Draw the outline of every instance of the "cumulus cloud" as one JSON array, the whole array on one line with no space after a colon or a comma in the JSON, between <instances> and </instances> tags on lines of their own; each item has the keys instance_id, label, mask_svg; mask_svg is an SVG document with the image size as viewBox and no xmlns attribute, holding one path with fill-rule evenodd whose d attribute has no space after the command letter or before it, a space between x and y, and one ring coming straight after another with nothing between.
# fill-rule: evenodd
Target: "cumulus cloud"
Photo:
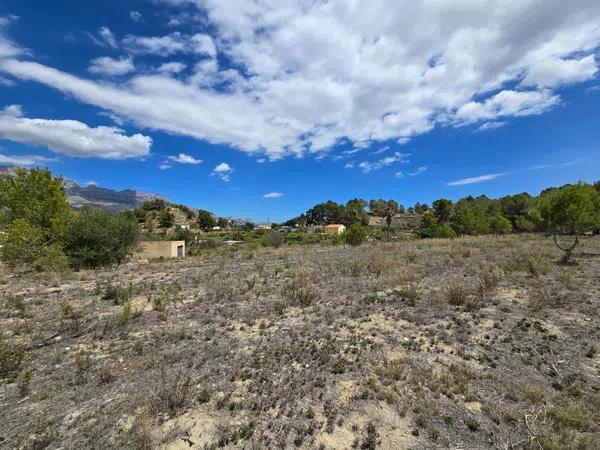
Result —
<instances>
[{"instance_id":1,"label":"cumulus cloud","mask_svg":"<svg viewBox=\"0 0 600 450\"><path fill-rule=\"evenodd\" d=\"M283 196L283 193L279 192L271 192L264 195L263 194L263 198L273 199L274 198L279 198Z\"/></svg>"},{"instance_id":2,"label":"cumulus cloud","mask_svg":"<svg viewBox=\"0 0 600 450\"><path fill-rule=\"evenodd\" d=\"M224 162L222 162L215 167L212 172L211 175L215 175L222 179L223 181L228 182L230 179L230 175L233 171L233 168L228 164Z\"/></svg>"},{"instance_id":3,"label":"cumulus cloud","mask_svg":"<svg viewBox=\"0 0 600 450\"><path fill-rule=\"evenodd\" d=\"M600 4L594 0L547 0L541 9L539 0L502 2L497 0L443 0L427 2L372 0L367 8L356 0L257 2L242 0L168 0L167 4L188 3L205 17L212 36L174 33L162 37L127 36L123 43L130 52L160 55L195 54L201 59L185 80L179 75L133 74L129 79L109 84L90 81L32 62L10 60L0 61L0 70L18 78L38 81L141 126L229 145L251 153L265 153L271 159L323 151L345 141L359 148L387 140L403 143L440 125L461 126L503 122L516 117L540 114L560 104L560 87L589 80L597 75L600 40ZM214 58L218 51L225 58Z\"/></svg>"},{"instance_id":4,"label":"cumulus cloud","mask_svg":"<svg viewBox=\"0 0 600 450\"><path fill-rule=\"evenodd\" d=\"M109 57L100 57L92 60L88 71L95 74L114 76L127 74L135 70L135 67L131 58L126 58L116 59Z\"/></svg>"},{"instance_id":5,"label":"cumulus cloud","mask_svg":"<svg viewBox=\"0 0 600 450\"><path fill-rule=\"evenodd\" d=\"M363 161L356 166L361 169L362 169L363 173L368 173L379 170L385 167L393 164L399 162L405 163L409 161L405 158L409 156L408 154L403 154L399 152L396 152L392 155L373 162Z\"/></svg>"},{"instance_id":6,"label":"cumulus cloud","mask_svg":"<svg viewBox=\"0 0 600 450\"><path fill-rule=\"evenodd\" d=\"M185 154L186 153L181 153L175 156L168 156L168 159L171 161L182 164L188 164L195 165L200 164L204 161L194 158L193 156Z\"/></svg>"},{"instance_id":7,"label":"cumulus cloud","mask_svg":"<svg viewBox=\"0 0 600 450\"><path fill-rule=\"evenodd\" d=\"M4 109L0 117L0 138L29 145L46 147L53 152L75 157L94 157L104 159L119 159L143 157L149 153L152 142L150 137L139 134L128 136L120 128L103 126L92 127L75 120L63 120L33 119L22 117L22 109L17 105L13 105Z\"/></svg>"},{"instance_id":8,"label":"cumulus cloud","mask_svg":"<svg viewBox=\"0 0 600 450\"><path fill-rule=\"evenodd\" d=\"M495 173L491 174L487 174L469 178L466 178L449 182L446 184L449 186L458 186L474 184L480 183L488 181L493 180L504 175L503 173Z\"/></svg>"}]
</instances>

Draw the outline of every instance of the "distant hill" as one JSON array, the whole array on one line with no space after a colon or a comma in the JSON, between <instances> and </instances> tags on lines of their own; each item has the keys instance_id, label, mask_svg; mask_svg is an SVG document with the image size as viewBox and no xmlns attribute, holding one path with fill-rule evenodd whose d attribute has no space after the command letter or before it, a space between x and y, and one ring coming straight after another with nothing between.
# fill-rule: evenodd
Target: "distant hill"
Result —
<instances>
[{"instance_id":1,"label":"distant hill","mask_svg":"<svg viewBox=\"0 0 600 450\"><path fill-rule=\"evenodd\" d=\"M65 180L64 184L65 190L68 196L68 200L72 208L77 210L87 206L101 207L115 213L139 207L143 202L156 198L165 198L157 194L151 194L129 189L119 191L94 185L82 186L70 180Z\"/></svg>"},{"instance_id":2,"label":"distant hill","mask_svg":"<svg viewBox=\"0 0 600 450\"><path fill-rule=\"evenodd\" d=\"M86 206L90 206L103 208L115 213L139 207L144 202L156 198L161 198L166 200L162 195L147 193L129 189L119 191L94 185L82 186L71 180L64 180L64 187L67 194L70 206L75 210L79 210ZM16 167L4 166L0 168L0 176L14 176Z\"/></svg>"}]
</instances>

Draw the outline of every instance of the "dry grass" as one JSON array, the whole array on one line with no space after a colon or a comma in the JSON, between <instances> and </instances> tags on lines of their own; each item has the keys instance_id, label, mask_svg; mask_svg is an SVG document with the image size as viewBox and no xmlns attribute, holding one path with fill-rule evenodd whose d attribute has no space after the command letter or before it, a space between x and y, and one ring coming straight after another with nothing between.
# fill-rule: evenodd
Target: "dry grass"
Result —
<instances>
[{"instance_id":1,"label":"dry grass","mask_svg":"<svg viewBox=\"0 0 600 450\"><path fill-rule=\"evenodd\" d=\"M209 250L187 260L127 264L112 270L63 274L60 279L36 274L15 277L0 267L0 406L0 447L5 448L357 448L452 448L595 449L600 439L600 353L600 258L580 257L577 265L565 268L555 264L560 255L542 236L525 235L371 244L356 248L324 246ZM586 254L599 253L600 241L596 238L584 242Z\"/></svg>"}]
</instances>

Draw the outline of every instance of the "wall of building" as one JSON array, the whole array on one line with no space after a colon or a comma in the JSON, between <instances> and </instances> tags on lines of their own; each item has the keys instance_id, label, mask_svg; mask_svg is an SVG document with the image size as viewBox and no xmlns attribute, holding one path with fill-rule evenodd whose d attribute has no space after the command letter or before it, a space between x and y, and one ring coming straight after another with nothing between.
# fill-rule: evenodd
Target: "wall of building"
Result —
<instances>
[{"instance_id":1,"label":"wall of building","mask_svg":"<svg viewBox=\"0 0 600 450\"><path fill-rule=\"evenodd\" d=\"M141 243L142 250L139 256L146 259L163 258L178 258L178 247L183 246L182 256L185 256L185 241L146 241Z\"/></svg>"}]
</instances>

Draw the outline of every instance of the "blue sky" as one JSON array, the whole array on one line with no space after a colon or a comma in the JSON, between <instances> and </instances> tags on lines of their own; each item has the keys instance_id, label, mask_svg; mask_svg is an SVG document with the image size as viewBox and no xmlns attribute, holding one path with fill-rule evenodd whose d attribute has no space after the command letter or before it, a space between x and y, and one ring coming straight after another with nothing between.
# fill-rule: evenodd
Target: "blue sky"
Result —
<instances>
[{"instance_id":1,"label":"blue sky","mask_svg":"<svg viewBox=\"0 0 600 450\"><path fill-rule=\"evenodd\" d=\"M510 5L502 1L441 0L415 6L415 2L374 0L366 10L363 2L285 0L256 3L243 0L124 0L119 2L3 0L0 11L0 164L44 165L67 178L117 189L131 188L159 193L173 200L223 215L278 221L295 216L316 203L330 199L343 202L351 198L393 198L406 205L484 193L493 197L525 191L537 193L546 186L600 179L600 5L595 1L520 1Z\"/></svg>"}]
</instances>

